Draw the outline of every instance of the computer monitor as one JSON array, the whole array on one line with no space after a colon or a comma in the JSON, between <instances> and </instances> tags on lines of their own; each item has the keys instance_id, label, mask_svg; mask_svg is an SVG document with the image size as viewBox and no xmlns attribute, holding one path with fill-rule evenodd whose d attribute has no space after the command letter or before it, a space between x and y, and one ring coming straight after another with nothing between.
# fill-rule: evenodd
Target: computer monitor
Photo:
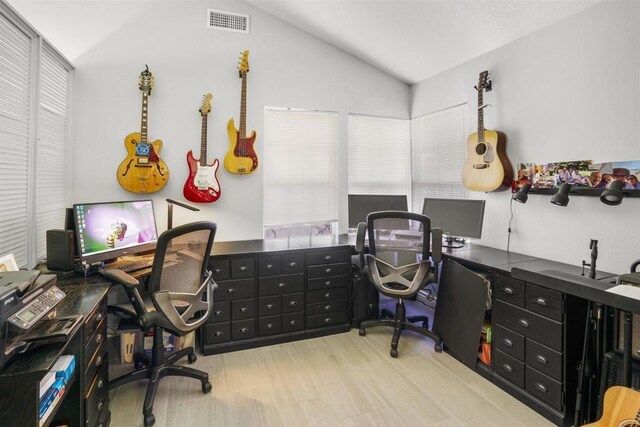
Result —
<instances>
[{"instance_id":1,"label":"computer monitor","mask_svg":"<svg viewBox=\"0 0 640 427\"><path fill-rule=\"evenodd\" d=\"M350 194L348 197L348 202L349 228L356 228L360 222L365 222L367 215L372 212L391 210L406 211L408 210L407 198L406 195L370 195ZM395 229L408 229L408 222L400 220L394 226Z\"/></svg>"},{"instance_id":2,"label":"computer monitor","mask_svg":"<svg viewBox=\"0 0 640 427\"><path fill-rule=\"evenodd\" d=\"M432 228L437 227L442 229L444 234L450 237L449 241L454 237L481 238L485 204L485 200L451 199L425 198L422 213L430 218Z\"/></svg>"},{"instance_id":3,"label":"computer monitor","mask_svg":"<svg viewBox=\"0 0 640 427\"><path fill-rule=\"evenodd\" d=\"M152 200L136 201L77 204L73 206L76 234L76 238L80 257L83 262L92 263L109 260L121 256L134 254L155 249L158 236Z\"/></svg>"}]
</instances>

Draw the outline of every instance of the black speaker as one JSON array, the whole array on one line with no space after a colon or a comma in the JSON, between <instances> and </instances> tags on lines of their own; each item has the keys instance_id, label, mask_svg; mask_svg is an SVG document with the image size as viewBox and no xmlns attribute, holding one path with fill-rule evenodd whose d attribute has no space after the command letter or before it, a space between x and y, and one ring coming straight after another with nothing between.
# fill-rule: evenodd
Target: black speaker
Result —
<instances>
[{"instance_id":1,"label":"black speaker","mask_svg":"<svg viewBox=\"0 0 640 427\"><path fill-rule=\"evenodd\" d=\"M75 253L74 232L70 230L52 229L54 230L47 230L46 235L47 267L49 270L58 271L70 271L74 269L74 255Z\"/></svg>"}]
</instances>

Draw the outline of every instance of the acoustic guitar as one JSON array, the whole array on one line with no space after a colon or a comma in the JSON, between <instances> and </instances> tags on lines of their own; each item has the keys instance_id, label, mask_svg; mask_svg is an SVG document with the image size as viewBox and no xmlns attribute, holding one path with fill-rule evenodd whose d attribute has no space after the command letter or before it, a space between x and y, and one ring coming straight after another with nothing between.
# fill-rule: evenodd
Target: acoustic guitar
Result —
<instances>
[{"instance_id":1,"label":"acoustic guitar","mask_svg":"<svg viewBox=\"0 0 640 427\"><path fill-rule=\"evenodd\" d=\"M147 135L148 101L154 82L154 78L147 65L145 70L141 72L139 79L139 88L142 92L141 131L127 135L124 141L128 156L122 161L117 170L117 180L124 189L136 193L151 193L162 189L167 183L169 176L168 168L163 160L158 156L162 146L162 140L148 142Z\"/></svg>"},{"instance_id":2,"label":"acoustic guitar","mask_svg":"<svg viewBox=\"0 0 640 427\"><path fill-rule=\"evenodd\" d=\"M606 390L604 398L603 414L599 421L585 425L582 427L640 427L640 392L625 387L617 386L613 386Z\"/></svg>"},{"instance_id":3,"label":"acoustic guitar","mask_svg":"<svg viewBox=\"0 0 640 427\"><path fill-rule=\"evenodd\" d=\"M241 55L238 67L239 72L239 76L242 80L241 99L240 126L237 130L233 119L229 120L227 128L230 144L224 159L224 166L230 172L236 174L249 174L256 170L258 166L258 158L254 148L254 143L256 139L256 132L252 131L251 135L246 136L246 100L247 74L249 71L249 66L248 59L249 51L245 50Z\"/></svg>"},{"instance_id":4,"label":"acoustic guitar","mask_svg":"<svg viewBox=\"0 0 640 427\"><path fill-rule=\"evenodd\" d=\"M191 150L187 153L187 161L190 172L183 189L183 194L186 199L192 202L201 203L210 203L216 201L221 195L220 185L216 175L219 167L219 162L216 158L211 164L207 165L206 161L207 157L207 119L211 109L211 104L212 94L208 93L203 98L202 104L199 110L202 118L201 143L200 159L195 159Z\"/></svg>"},{"instance_id":5,"label":"acoustic guitar","mask_svg":"<svg viewBox=\"0 0 640 427\"><path fill-rule=\"evenodd\" d=\"M510 162L506 154L506 137L502 132L484 129L483 113L485 106L483 100L483 93L487 85L488 71L482 71L476 89L478 93L478 130L467 138L467 155L463 171L463 183L466 188L472 191L480 191L485 192L505 190L509 188L513 178L513 170Z\"/></svg>"}]
</instances>

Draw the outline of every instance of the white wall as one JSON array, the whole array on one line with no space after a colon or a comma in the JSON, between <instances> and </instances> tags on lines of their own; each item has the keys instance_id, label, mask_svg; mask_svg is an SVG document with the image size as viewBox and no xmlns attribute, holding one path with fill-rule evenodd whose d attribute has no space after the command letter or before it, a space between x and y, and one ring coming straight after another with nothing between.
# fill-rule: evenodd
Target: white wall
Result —
<instances>
[{"instance_id":1,"label":"white wall","mask_svg":"<svg viewBox=\"0 0 640 427\"><path fill-rule=\"evenodd\" d=\"M473 88L481 71L489 69L494 86L493 91L485 94L485 101L492 105L485 113L485 127L503 131L508 137L507 151L511 162L532 161L540 163L552 161L590 159L596 162L640 159L640 145L637 140L640 129L640 3L608 1L512 43L412 86L411 116L414 117L464 102L470 104L470 132L475 132L477 95ZM614 272L625 272L633 260L640 258L639 199L627 199L617 207L606 206L594 197L571 197L567 208L551 205L549 196L531 195L526 205L514 204L515 213L510 250L577 265L584 259L589 260L589 238L599 239L598 269ZM487 202L482 243L497 248L506 248L510 192L495 193L474 193L473 197L485 198Z\"/></svg>"},{"instance_id":2,"label":"white wall","mask_svg":"<svg viewBox=\"0 0 640 427\"><path fill-rule=\"evenodd\" d=\"M136 3L133 13L128 2L93 1L84 3L86 19L99 22L106 8L128 18L120 28L73 60L76 70L74 130L73 202L84 202L134 199L141 196L124 191L115 180L116 168L126 155L123 143L125 135L140 130L141 94L137 87L137 77L147 63L157 80L149 101L149 140L161 139L165 143L160 155L168 164L171 176L166 187L153 195L159 228L166 228L166 197L183 201L182 188L188 172L185 157L190 148L199 156L201 118L198 112L202 97L207 92L213 92L213 110L208 123L208 156L222 160L228 144L226 124L232 116L238 126L240 105L240 82L236 66L240 51L250 49L248 82L247 131L255 129L258 136L256 146L259 155L264 151L263 128L263 107L269 106L338 111L340 115L339 140L339 179L341 191L340 210L342 229L346 229L347 205L347 112L409 118L410 90L407 85L288 24L242 2L182 1ZM263 197L269 198L269 188L263 188L263 167L259 167L255 174L240 176L220 170L218 174L222 190L222 197L214 204L200 205L201 213L192 213L178 207L174 208L174 224L201 219L216 221L219 227L217 241L262 238ZM207 7L251 15L251 35L205 29Z\"/></svg>"}]
</instances>

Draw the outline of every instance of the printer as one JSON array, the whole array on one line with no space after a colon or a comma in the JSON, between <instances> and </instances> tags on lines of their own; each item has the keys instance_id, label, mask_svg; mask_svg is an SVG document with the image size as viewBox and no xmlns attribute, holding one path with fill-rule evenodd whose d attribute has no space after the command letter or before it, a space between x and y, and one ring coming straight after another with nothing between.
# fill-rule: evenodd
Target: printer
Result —
<instances>
[{"instance_id":1,"label":"printer","mask_svg":"<svg viewBox=\"0 0 640 427\"><path fill-rule=\"evenodd\" d=\"M46 319L54 307L64 298L65 294L56 285L57 281L55 275L45 275L36 270L30 271L0 272L0 368L6 364L11 358L21 351L25 350L29 342L21 337L27 336L42 319Z\"/></svg>"}]
</instances>

